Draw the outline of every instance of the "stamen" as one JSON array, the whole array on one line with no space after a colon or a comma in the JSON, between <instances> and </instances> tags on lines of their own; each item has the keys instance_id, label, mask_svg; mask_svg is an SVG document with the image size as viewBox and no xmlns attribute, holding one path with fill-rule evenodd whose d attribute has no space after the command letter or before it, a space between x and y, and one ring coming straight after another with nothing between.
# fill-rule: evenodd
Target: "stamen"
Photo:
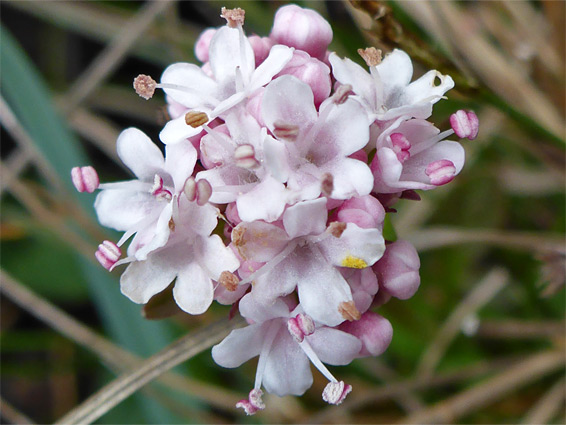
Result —
<instances>
[{"instance_id":1,"label":"stamen","mask_svg":"<svg viewBox=\"0 0 566 425\"><path fill-rule=\"evenodd\" d=\"M410 151L411 145L407 138L401 133L393 133L390 137L393 146L393 150L396 154L398 159L401 163L405 162L406 160L410 158Z\"/></svg>"},{"instance_id":2,"label":"stamen","mask_svg":"<svg viewBox=\"0 0 566 425\"><path fill-rule=\"evenodd\" d=\"M192 111L185 114L185 121L187 125L191 126L193 128L197 128L205 124L209 121L209 118L207 114L203 112L197 111Z\"/></svg>"},{"instance_id":3,"label":"stamen","mask_svg":"<svg viewBox=\"0 0 566 425\"><path fill-rule=\"evenodd\" d=\"M242 8L228 9L222 7L220 16L227 20L227 25L231 28L236 28L243 25L245 18L245 10L241 9Z\"/></svg>"},{"instance_id":4,"label":"stamen","mask_svg":"<svg viewBox=\"0 0 566 425\"><path fill-rule=\"evenodd\" d=\"M359 55L363 58L366 63L368 67L374 67L380 64L382 60L382 52L374 47L370 47L365 49L358 49L357 51Z\"/></svg>"},{"instance_id":5,"label":"stamen","mask_svg":"<svg viewBox=\"0 0 566 425\"><path fill-rule=\"evenodd\" d=\"M289 333L293 336L295 340L299 343L303 342L304 338L309 335L313 334L315 330L315 325L311 317L305 314L301 313L293 318L288 319L287 324L288 329Z\"/></svg>"},{"instance_id":6,"label":"stamen","mask_svg":"<svg viewBox=\"0 0 566 425\"><path fill-rule=\"evenodd\" d=\"M236 161L236 166L247 169L253 169L259 167L260 163L255 157L255 151L253 146L248 144L237 146L234 152L234 157Z\"/></svg>"},{"instance_id":7,"label":"stamen","mask_svg":"<svg viewBox=\"0 0 566 425\"><path fill-rule=\"evenodd\" d=\"M205 179L197 180L196 187L196 201L198 206L204 206L209 200L212 194L212 187L210 183Z\"/></svg>"},{"instance_id":8,"label":"stamen","mask_svg":"<svg viewBox=\"0 0 566 425\"><path fill-rule=\"evenodd\" d=\"M231 292L235 291L238 287L239 283L239 279L235 274L228 271L223 271L220 276L218 282L226 289Z\"/></svg>"},{"instance_id":9,"label":"stamen","mask_svg":"<svg viewBox=\"0 0 566 425\"><path fill-rule=\"evenodd\" d=\"M265 408L265 405L262 399L263 391L260 389L252 389L249 394L248 400L244 399L239 401L236 405L237 408L243 408L247 415L252 415L256 413L256 412Z\"/></svg>"},{"instance_id":10,"label":"stamen","mask_svg":"<svg viewBox=\"0 0 566 425\"><path fill-rule=\"evenodd\" d=\"M273 134L279 139L284 139L288 141L295 141L298 135L299 131L299 126L279 121L274 122L274 127Z\"/></svg>"},{"instance_id":11,"label":"stamen","mask_svg":"<svg viewBox=\"0 0 566 425\"><path fill-rule=\"evenodd\" d=\"M347 226L347 224L343 222L332 222L328 227L327 231L334 237L336 238L340 238Z\"/></svg>"},{"instance_id":12,"label":"stamen","mask_svg":"<svg viewBox=\"0 0 566 425\"><path fill-rule=\"evenodd\" d=\"M97 173L95 169L91 166L86 166L84 167L74 167L71 171L71 176L73 184L77 190L82 193L83 192L91 193L95 191L99 186L99 178Z\"/></svg>"},{"instance_id":13,"label":"stamen","mask_svg":"<svg viewBox=\"0 0 566 425\"><path fill-rule=\"evenodd\" d=\"M349 301L347 302L343 302L339 304L338 311L342 316L345 320L352 321L361 319L361 315L356 307L353 301Z\"/></svg>"},{"instance_id":14,"label":"stamen","mask_svg":"<svg viewBox=\"0 0 566 425\"><path fill-rule=\"evenodd\" d=\"M97 251L95 252L95 256L102 266L108 270L111 271L116 263L122 255L120 248L114 243L108 240L104 240L98 247Z\"/></svg>"},{"instance_id":15,"label":"stamen","mask_svg":"<svg viewBox=\"0 0 566 425\"><path fill-rule=\"evenodd\" d=\"M477 115L472 111L459 110L450 116L450 120L451 126L455 133L459 138L469 138L467 139L472 140L477 137L479 129L479 121Z\"/></svg>"},{"instance_id":16,"label":"stamen","mask_svg":"<svg viewBox=\"0 0 566 425\"><path fill-rule=\"evenodd\" d=\"M194 178L195 177L192 177L188 178L184 185L183 192L189 201L193 202L196 198L196 182Z\"/></svg>"},{"instance_id":17,"label":"stamen","mask_svg":"<svg viewBox=\"0 0 566 425\"><path fill-rule=\"evenodd\" d=\"M337 382L329 382L322 393L322 397L324 401L330 404L338 405L342 403L346 397L351 391L352 389L351 385L343 383L345 381L341 381Z\"/></svg>"},{"instance_id":18,"label":"stamen","mask_svg":"<svg viewBox=\"0 0 566 425\"><path fill-rule=\"evenodd\" d=\"M153 78L147 75L141 74L134 79L133 86L137 94L144 99L149 100L154 94L157 85L156 81L152 79Z\"/></svg>"},{"instance_id":19,"label":"stamen","mask_svg":"<svg viewBox=\"0 0 566 425\"><path fill-rule=\"evenodd\" d=\"M334 103L338 105L342 104L346 102L352 90L352 86L348 84L344 84L337 88L333 96L332 96Z\"/></svg>"},{"instance_id":20,"label":"stamen","mask_svg":"<svg viewBox=\"0 0 566 425\"><path fill-rule=\"evenodd\" d=\"M332 193L334 188L333 182L333 178L332 174L328 173L324 173L322 177L321 186L321 190L323 194L329 197Z\"/></svg>"},{"instance_id":21,"label":"stamen","mask_svg":"<svg viewBox=\"0 0 566 425\"><path fill-rule=\"evenodd\" d=\"M150 191L150 193L154 196L159 200L165 200L169 202L172 198L172 193L168 190L163 188L163 180L160 176L156 174L154 178L154 184Z\"/></svg>"},{"instance_id":22,"label":"stamen","mask_svg":"<svg viewBox=\"0 0 566 425\"><path fill-rule=\"evenodd\" d=\"M429 176L431 184L438 186L446 184L453 180L456 174L456 168L453 162L449 160L443 159L432 162L426 167L425 172L426 175Z\"/></svg>"}]
</instances>

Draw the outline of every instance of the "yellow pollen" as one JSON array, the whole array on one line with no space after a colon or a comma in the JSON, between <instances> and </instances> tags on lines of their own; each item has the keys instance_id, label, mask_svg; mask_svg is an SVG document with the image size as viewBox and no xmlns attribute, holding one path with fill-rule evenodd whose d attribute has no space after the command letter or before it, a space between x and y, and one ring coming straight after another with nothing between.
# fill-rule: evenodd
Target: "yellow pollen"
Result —
<instances>
[{"instance_id":1,"label":"yellow pollen","mask_svg":"<svg viewBox=\"0 0 566 425\"><path fill-rule=\"evenodd\" d=\"M368 267L368 264L362 259L354 257L350 255L345 258L342 261L341 265L344 267L359 269L362 269Z\"/></svg>"}]
</instances>

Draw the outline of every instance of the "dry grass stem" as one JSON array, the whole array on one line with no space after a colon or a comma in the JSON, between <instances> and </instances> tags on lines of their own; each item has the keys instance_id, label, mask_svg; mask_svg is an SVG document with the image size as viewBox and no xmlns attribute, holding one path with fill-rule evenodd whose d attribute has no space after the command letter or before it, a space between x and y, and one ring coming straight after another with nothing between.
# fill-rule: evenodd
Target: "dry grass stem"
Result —
<instances>
[{"instance_id":1,"label":"dry grass stem","mask_svg":"<svg viewBox=\"0 0 566 425\"><path fill-rule=\"evenodd\" d=\"M565 322L536 322L513 320L506 320L504 321L482 321L477 332L477 337L500 339L545 339L564 338L565 332Z\"/></svg>"},{"instance_id":2,"label":"dry grass stem","mask_svg":"<svg viewBox=\"0 0 566 425\"><path fill-rule=\"evenodd\" d=\"M63 110L65 114L70 114L107 76L111 74L124 59L129 51L137 40L149 27L152 24L156 17L172 4L172 0L154 0L143 7L123 28L84 72L73 85L65 97L63 104Z\"/></svg>"},{"instance_id":3,"label":"dry grass stem","mask_svg":"<svg viewBox=\"0 0 566 425\"><path fill-rule=\"evenodd\" d=\"M234 320L229 322L226 318L194 332L179 339L158 353L143 362L136 370L122 375L95 393L80 405L56 422L58 424L75 424L92 423L126 398L147 384L172 368L209 348L220 341L232 330L242 325L244 320Z\"/></svg>"},{"instance_id":4,"label":"dry grass stem","mask_svg":"<svg viewBox=\"0 0 566 425\"><path fill-rule=\"evenodd\" d=\"M0 395L0 415L9 422L13 424L36 424L31 419L19 411L4 399Z\"/></svg>"},{"instance_id":5,"label":"dry grass stem","mask_svg":"<svg viewBox=\"0 0 566 425\"><path fill-rule=\"evenodd\" d=\"M7 188L11 185L13 180L18 178L21 173L32 163L33 159L33 154L26 150L19 148L9 156L5 161L5 165L11 172L10 174L5 176L0 182L0 197Z\"/></svg>"},{"instance_id":6,"label":"dry grass stem","mask_svg":"<svg viewBox=\"0 0 566 425\"><path fill-rule=\"evenodd\" d=\"M29 313L55 330L97 356L104 363L117 372L127 370L140 365L144 360L116 345L73 318L66 313L47 301L39 297L5 272L0 269L0 279L2 283L0 290L14 302ZM172 372L167 372L160 378L160 382L175 390L189 394L193 397L203 400L212 406L227 410L233 410L235 402L242 396L221 388L185 377L180 376Z\"/></svg>"},{"instance_id":7,"label":"dry grass stem","mask_svg":"<svg viewBox=\"0 0 566 425\"><path fill-rule=\"evenodd\" d=\"M527 413L521 423L524 424L545 424L550 422L560 411L561 406L564 413L564 403L566 395L566 379L563 378L557 381L535 404Z\"/></svg>"},{"instance_id":8,"label":"dry grass stem","mask_svg":"<svg viewBox=\"0 0 566 425\"><path fill-rule=\"evenodd\" d=\"M454 396L440 402L422 411L409 416L398 422L405 424L446 423L456 423L465 415L479 410L483 407L499 400L506 395L563 367L566 360L562 351L550 351L534 355L519 363L508 368L501 373L486 380L481 383Z\"/></svg>"},{"instance_id":9,"label":"dry grass stem","mask_svg":"<svg viewBox=\"0 0 566 425\"><path fill-rule=\"evenodd\" d=\"M461 244L476 243L486 244L505 248L518 249L534 252L557 252L564 253L566 250L563 237L554 234L548 235L543 235L539 233L517 232L511 232L499 231L495 229L472 229L441 227L428 227L405 236L412 242L418 251L423 251Z\"/></svg>"},{"instance_id":10,"label":"dry grass stem","mask_svg":"<svg viewBox=\"0 0 566 425\"><path fill-rule=\"evenodd\" d=\"M417 368L416 375L422 377L428 377L432 375L436 367L441 360L450 344L461 331L461 327L465 318L471 314L476 312L493 299L497 294L508 283L509 275L507 271L503 269L493 269L484 278L456 307L447 319L422 355L421 360Z\"/></svg>"}]
</instances>

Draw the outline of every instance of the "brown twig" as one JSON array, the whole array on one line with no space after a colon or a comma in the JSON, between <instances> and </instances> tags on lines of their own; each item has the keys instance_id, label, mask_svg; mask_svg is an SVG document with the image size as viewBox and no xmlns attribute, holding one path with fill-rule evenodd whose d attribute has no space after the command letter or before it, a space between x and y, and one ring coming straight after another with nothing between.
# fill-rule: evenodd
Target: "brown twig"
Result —
<instances>
[{"instance_id":1,"label":"brown twig","mask_svg":"<svg viewBox=\"0 0 566 425\"><path fill-rule=\"evenodd\" d=\"M447 319L422 355L421 360L417 368L416 376L426 377L431 375L450 344L459 333L463 322L466 317L475 312L492 300L499 291L507 284L509 277L508 272L503 269L493 269L456 307Z\"/></svg>"},{"instance_id":2,"label":"brown twig","mask_svg":"<svg viewBox=\"0 0 566 425\"><path fill-rule=\"evenodd\" d=\"M555 321L540 322L512 320L503 321L485 321L480 324L476 336L484 338L507 339L559 338L564 337L565 325L563 322Z\"/></svg>"},{"instance_id":3,"label":"brown twig","mask_svg":"<svg viewBox=\"0 0 566 425\"><path fill-rule=\"evenodd\" d=\"M13 406L0 396L0 416L4 417L8 421L14 424L36 424L32 420L22 413L15 408Z\"/></svg>"},{"instance_id":4,"label":"brown twig","mask_svg":"<svg viewBox=\"0 0 566 425\"><path fill-rule=\"evenodd\" d=\"M566 379L563 378L557 381L535 404L527 413L521 423L524 424L546 424L559 413L560 408L563 404L566 396Z\"/></svg>"},{"instance_id":5,"label":"brown twig","mask_svg":"<svg viewBox=\"0 0 566 425\"><path fill-rule=\"evenodd\" d=\"M516 365L511 366L499 374L486 380L479 384L456 395L440 402L420 412L411 415L398 422L404 424L445 423L454 423L465 415L502 398L507 394L564 366L566 360L562 351L547 351L530 357Z\"/></svg>"}]
</instances>

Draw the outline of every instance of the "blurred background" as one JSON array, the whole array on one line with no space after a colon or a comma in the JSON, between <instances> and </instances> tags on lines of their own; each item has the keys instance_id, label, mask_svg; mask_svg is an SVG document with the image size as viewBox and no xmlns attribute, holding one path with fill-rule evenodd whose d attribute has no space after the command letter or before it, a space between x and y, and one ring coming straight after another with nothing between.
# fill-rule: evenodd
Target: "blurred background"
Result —
<instances>
[{"instance_id":1,"label":"blurred background","mask_svg":"<svg viewBox=\"0 0 566 425\"><path fill-rule=\"evenodd\" d=\"M421 256L421 288L410 301L392 300L378 311L392 322L395 337L383 356L354 361L350 366L332 369L355 389L341 407L329 407L319 398L326 381L315 371L315 384L302 398L266 396L267 410L248 418L233 406L253 386L255 360L233 371L215 366L208 349L180 365L160 380L144 386L97 420L103 423L565 423L565 242L565 33L565 3L561 1L380 2L374 1L303 1L296 4L315 9L329 20L335 33L331 48L363 64L356 48L375 46L387 52L397 47L406 50L414 59L416 77L431 68L454 77L457 86L436 106L432 121L442 130L449 128L448 115L462 108L476 110L480 120L479 138L463 142L468 157L463 172L449 185L421 195L421 202L402 200L391 220L399 237L413 241ZM227 315L228 308L215 306L204 316L177 314L158 321L170 311L159 304L143 311L120 294L117 271L111 274L97 264L93 254L99 241L118 237L97 224L92 206L94 195L76 193L69 179L72 166L94 164L104 182L127 179L128 173L117 159L114 142L122 129L136 125L156 141L165 119L163 93L146 102L134 93L131 80L141 72L157 79L168 64L180 61L194 62L193 45L203 28L222 25L220 7L243 7L246 11L245 32L267 36L280 1L220 2L156 1L150 2L12 1L1 1L0 72L1 171L1 419L3 423L47 423L57 420L123 372L135 370L143 360L184 335L201 335L203 327Z\"/></svg>"}]
</instances>

